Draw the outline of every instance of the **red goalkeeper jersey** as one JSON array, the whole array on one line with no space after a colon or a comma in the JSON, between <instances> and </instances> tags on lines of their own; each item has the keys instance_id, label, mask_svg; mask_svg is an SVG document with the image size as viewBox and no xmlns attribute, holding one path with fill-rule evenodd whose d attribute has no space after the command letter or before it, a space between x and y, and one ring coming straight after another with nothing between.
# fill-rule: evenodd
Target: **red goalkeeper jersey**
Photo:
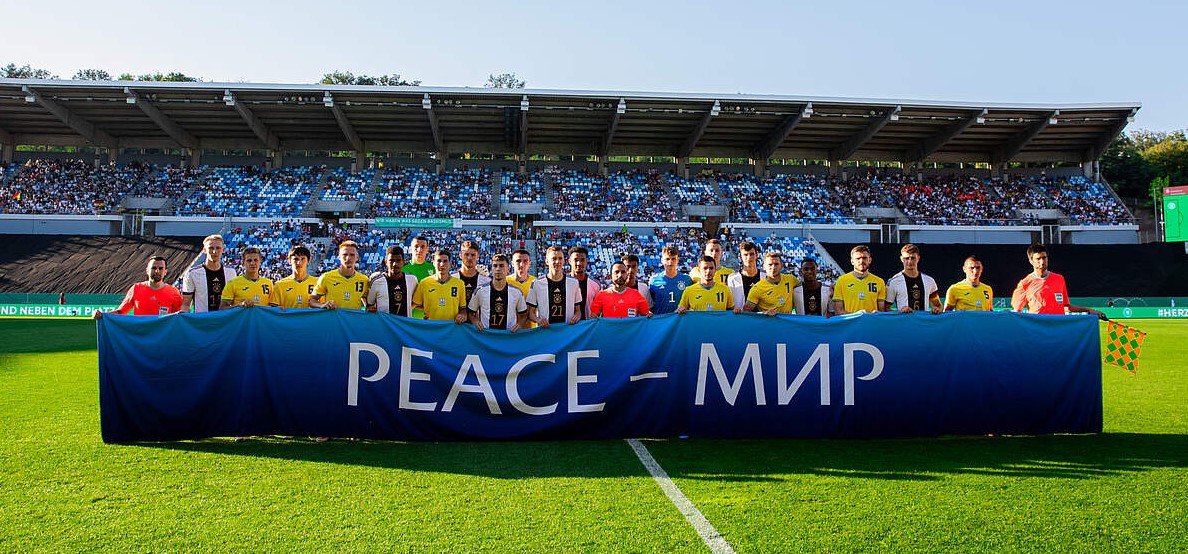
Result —
<instances>
[{"instance_id":1,"label":"red goalkeeper jersey","mask_svg":"<svg viewBox=\"0 0 1188 554\"><path fill-rule=\"evenodd\" d=\"M133 285L115 313L126 314L130 311L135 315L164 315L180 311L182 300L180 293L175 287L167 284L156 290L144 282L140 282Z\"/></svg>"},{"instance_id":2,"label":"red goalkeeper jersey","mask_svg":"<svg viewBox=\"0 0 1188 554\"><path fill-rule=\"evenodd\" d=\"M621 293L617 293L610 289L600 291L594 298L590 306L590 310L593 317L601 316L608 318L617 318L643 316L649 314L648 303L636 288L627 288Z\"/></svg>"}]
</instances>

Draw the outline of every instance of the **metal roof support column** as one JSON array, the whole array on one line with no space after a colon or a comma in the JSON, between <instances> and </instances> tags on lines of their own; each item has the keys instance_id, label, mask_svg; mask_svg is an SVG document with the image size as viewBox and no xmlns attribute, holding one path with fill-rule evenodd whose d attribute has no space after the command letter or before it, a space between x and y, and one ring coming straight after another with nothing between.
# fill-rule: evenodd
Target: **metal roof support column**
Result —
<instances>
[{"instance_id":1,"label":"metal roof support column","mask_svg":"<svg viewBox=\"0 0 1188 554\"><path fill-rule=\"evenodd\" d=\"M12 163L14 157L15 145L15 137L10 133L0 128L0 163L7 164Z\"/></svg>"},{"instance_id":2,"label":"metal roof support column","mask_svg":"<svg viewBox=\"0 0 1188 554\"><path fill-rule=\"evenodd\" d=\"M753 159L752 162L754 166L754 175L759 178L766 178L768 171L768 159L764 158L757 159Z\"/></svg>"},{"instance_id":3,"label":"metal roof support column","mask_svg":"<svg viewBox=\"0 0 1188 554\"><path fill-rule=\"evenodd\" d=\"M276 149L274 150L269 150L268 161L269 159L268 168L270 170L275 170L284 166L284 150Z\"/></svg>"},{"instance_id":4,"label":"metal roof support column","mask_svg":"<svg viewBox=\"0 0 1188 554\"><path fill-rule=\"evenodd\" d=\"M1017 134L1007 143L1002 145L991 154L991 164L1008 162L1018 154L1032 140L1051 124L1056 123L1060 112L1057 110L1044 115Z\"/></svg>"},{"instance_id":5,"label":"metal roof support column","mask_svg":"<svg viewBox=\"0 0 1188 554\"><path fill-rule=\"evenodd\" d=\"M689 157L695 148L697 143L705 132L713 118L719 115L721 107L719 101L715 100L713 104L708 111L706 111L699 123L681 146L677 157Z\"/></svg>"},{"instance_id":6,"label":"metal roof support column","mask_svg":"<svg viewBox=\"0 0 1188 554\"><path fill-rule=\"evenodd\" d=\"M184 150L184 155L188 157L188 161L189 167L194 167L196 168L201 166L201 155L202 151L201 148L190 148Z\"/></svg>"},{"instance_id":7,"label":"metal roof support column","mask_svg":"<svg viewBox=\"0 0 1188 554\"><path fill-rule=\"evenodd\" d=\"M56 101L44 97L36 89L23 85L22 90L27 96L40 105L81 136L96 146L114 148L118 147L118 140L97 127L89 121L79 116L72 111Z\"/></svg>"},{"instance_id":8,"label":"metal roof support column","mask_svg":"<svg viewBox=\"0 0 1188 554\"><path fill-rule=\"evenodd\" d=\"M874 120L858 134L851 137L845 142L834 149L830 154L830 158L841 160L849 159L883 128L889 122L898 120L898 114L901 110L901 106L895 106L886 110L881 116Z\"/></svg>"},{"instance_id":9,"label":"metal roof support column","mask_svg":"<svg viewBox=\"0 0 1188 554\"><path fill-rule=\"evenodd\" d=\"M688 165L689 157L676 157L676 171L677 175L686 180L689 178Z\"/></svg>"},{"instance_id":10,"label":"metal roof support column","mask_svg":"<svg viewBox=\"0 0 1188 554\"><path fill-rule=\"evenodd\" d=\"M601 154L596 157L597 159L597 166L598 174L603 177L606 177L608 173L607 166L608 156L605 154Z\"/></svg>"}]
</instances>

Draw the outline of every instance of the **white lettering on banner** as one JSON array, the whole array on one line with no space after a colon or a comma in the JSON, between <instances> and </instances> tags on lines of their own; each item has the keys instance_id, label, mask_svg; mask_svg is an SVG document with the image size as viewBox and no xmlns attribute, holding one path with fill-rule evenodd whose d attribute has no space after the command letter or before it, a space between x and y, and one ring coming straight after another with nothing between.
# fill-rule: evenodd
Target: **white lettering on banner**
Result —
<instances>
[{"instance_id":1,"label":"white lettering on banner","mask_svg":"<svg viewBox=\"0 0 1188 554\"><path fill-rule=\"evenodd\" d=\"M599 350L584 350L568 353L568 412L573 413L594 412L603 411L605 403L585 405L579 403L578 394L578 383L596 383L598 378L594 375L583 375L579 376L577 367L579 358L599 358Z\"/></svg>"},{"instance_id":2,"label":"white lettering on banner","mask_svg":"<svg viewBox=\"0 0 1188 554\"><path fill-rule=\"evenodd\" d=\"M541 407L532 406L523 401L518 391L518 378L522 371L530 364L538 362L544 362L555 363L556 356L551 354L539 354L522 358L510 368L506 383L507 393L513 407L523 413L530 415L546 415L554 413L559 404L555 403Z\"/></svg>"},{"instance_id":3,"label":"white lettering on banner","mask_svg":"<svg viewBox=\"0 0 1188 554\"><path fill-rule=\"evenodd\" d=\"M1158 311L1158 317L1165 318L1183 318L1188 317L1188 309L1180 308L1160 308Z\"/></svg>"},{"instance_id":4,"label":"white lettering on banner","mask_svg":"<svg viewBox=\"0 0 1188 554\"><path fill-rule=\"evenodd\" d=\"M479 356L471 354L466 356L453 384L442 407L442 412L451 412L458 395L462 392L483 394L490 413L497 415L502 413ZM475 373L478 383L474 385L465 385L465 379L472 369Z\"/></svg>"},{"instance_id":5,"label":"white lettering on banner","mask_svg":"<svg viewBox=\"0 0 1188 554\"><path fill-rule=\"evenodd\" d=\"M412 348L405 346L402 350L400 375L399 408L423 411L435 411L437 402L411 402L411 381L429 381L431 377L430 373L412 372L412 356L433 359L433 352Z\"/></svg>"},{"instance_id":6,"label":"white lettering on banner","mask_svg":"<svg viewBox=\"0 0 1188 554\"><path fill-rule=\"evenodd\" d=\"M753 375L756 405L766 405L762 376L762 363L758 343L748 343L733 381L727 376L715 346L711 343L702 343L701 348L694 405L704 405L706 384L708 380L708 369L712 367L719 387L727 403L733 406L738 399L744 379L749 372ZM779 405L788 405L814 368L819 367L820 391L820 406L831 405L829 344L820 343L803 365L793 382L788 385L786 344L776 343L778 399ZM866 343L843 343L844 405L855 405L855 380L871 381L880 376L885 365L882 353L877 347ZM859 351L871 356L872 368L866 375L856 376L855 355Z\"/></svg>"},{"instance_id":7,"label":"white lettering on banner","mask_svg":"<svg viewBox=\"0 0 1188 554\"><path fill-rule=\"evenodd\" d=\"M348 371L348 382L347 405L352 406L357 406L358 401L359 371L360 353L366 351L376 356L379 363L376 373L369 377L362 378L370 382L378 381L386 376L390 366L390 362L387 352L377 345L369 343L357 343L353 342L349 344L350 350L350 357Z\"/></svg>"},{"instance_id":8,"label":"white lettering on banner","mask_svg":"<svg viewBox=\"0 0 1188 554\"><path fill-rule=\"evenodd\" d=\"M791 384L787 385L786 343L777 343L777 369L778 405L785 405L789 404L814 367L820 367L819 377L820 385L820 405L825 406L830 405L831 400L829 354L829 345L824 343L818 345L814 352L804 364Z\"/></svg>"},{"instance_id":9,"label":"white lettering on banner","mask_svg":"<svg viewBox=\"0 0 1188 554\"><path fill-rule=\"evenodd\" d=\"M347 406L357 406L360 381L377 382L386 377L390 366L389 354L380 346L370 343L350 343L348 370ZM503 412L481 359L477 354L465 356L441 408L441 412L452 412L460 393L475 393L483 396L491 414L500 416ZM600 358L600 350L581 350L567 353L567 411L573 414L604 411L605 403L581 404L579 396L579 385L598 383L597 375L578 373L579 359ZM401 351L399 409L426 411L437 410L437 402L415 402L411 400L411 386L413 381L431 381L431 373L412 371L412 357L433 359L435 353L404 346ZM529 365L542 362L557 363L555 354L536 354L518 360L508 371L505 386L509 402L514 409L527 415L548 415L556 412L560 403L539 406L528 404L519 394L518 379ZM369 377L360 377L360 358L363 351L374 355L378 361L378 370ZM468 376L474 373L476 384L467 384Z\"/></svg>"},{"instance_id":10,"label":"white lettering on banner","mask_svg":"<svg viewBox=\"0 0 1188 554\"><path fill-rule=\"evenodd\" d=\"M749 370L754 376L754 386L757 406L766 404L762 378L762 369L758 343L748 343L737 373L732 383L726 375L724 369L713 343L703 343L701 347L695 401L695 405L704 405L705 390L708 366L713 366L715 376L727 402L733 406L741 390L743 381Z\"/></svg>"},{"instance_id":11,"label":"white lettering on banner","mask_svg":"<svg viewBox=\"0 0 1188 554\"><path fill-rule=\"evenodd\" d=\"M868 375L856 377L860 380L869 381L878 377L881 373L884 366L884 359L880 350L871 344L865 343L845 343L843 347L844 357L844 365L843 369L844 377L844 391L845 405L850 406L854 405L854 396L855 380L854 370L854 352L863 352L871 356L873 364Z\"/></svg>"}]
</instances>

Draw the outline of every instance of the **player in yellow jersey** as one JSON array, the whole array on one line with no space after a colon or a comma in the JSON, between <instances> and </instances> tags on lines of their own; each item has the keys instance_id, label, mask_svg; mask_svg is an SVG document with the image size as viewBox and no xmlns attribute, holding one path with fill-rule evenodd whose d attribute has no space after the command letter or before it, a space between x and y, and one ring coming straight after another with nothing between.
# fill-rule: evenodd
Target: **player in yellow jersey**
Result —
<instances>
[{"instance_id":1,"label":"player in yellow jersey","mask_svg":"<svg viewBox=\"0 0 1188 554\"><path fill-rule=\"evenodd\" d=\"M220 309L225 309L231 307L251 307L257 305L276 306L275 293L275 285L270 279L260 276L259 272L262 260L262 254L260 249L256 247L249 247L244 249L242 259L244 274L236 277L229 281L222 292Z\"/></svg>"},{"instance_id":2,"label":"player in yellow jersey","mask_svg":"<svg viewBox=\"0 0 1188 554\"><path fill-rule=\"evenodd\" d=\"M887 311L886 283L880 278L868 272L872 259L868 246L858 245L851 250L852 271L838 278L834 286L832 301L837 315L859 312Z\"/></svg>"},{"instance_id":3,"label":"player in yellow jersey","mask_svg":"<svg viewBox=\"0 0 1188 554\"><path fill-rule=\"evenodd\" d=\"M963 267L966 279L951 285L946 294L945 311L978 310L991 312L993 303L993 292L990 286L980 282L984 265L977 256L972 255L966 258Z\"/></svg>"},{"instance_id":4,"label":"player in yellow jersey","mask_svg":"<svg viewBox=\"0 0 1188 554\"><path fill-rule=\"evenodd\" d=\"M719 239L714 238L708 240L704 248L704 255L712 257L716 268L715 275L715 280L720 283L726 285L730 275L736 272L733 268L722 267L721 260L724 251L722 243ZM690 277L695 284L700 281L700 269L696 264L689 273Z\"/></svg>"},{"instance_id":5,"label":"player in yellow jersey","mask_svg":"<svg viewBox=\"0 0 1188 554\"><path fill-rule=\"evenodd\" d=\"M794 313L794 290L800 284L798 279L792 275L782 273L783 266L781 253L769 250L764 257L764 265L765 277L751 287L744 306L740 309L735 308L736 313L743 311L758 311L770 316L781 313L786 314Z\"/></svg>"},{"instance_id":6,"label":"player in yellow jersey","mask_svg":"<svg viewBox=\"0 0 1188 554\"><path fill-rule=\"evenodd\" d=\"M508 284L515 287L520 290L524 297L527 298L530 292L531 286L535 279L529 272L531 264L531 255L526 249L517 249L511 254L513 274L508 276L506 280ZM538 325L533 321L527 320L525 328L533 328Z\"/></svg>"},{"instance_id":7,"label":"player in yellow jersey","mask_svg":"<svg viewBox=\"0 0 1188 554\"><path fill-rule=\"evenodd\" d=\"M686 287L681 297L680 304L674 313L683 314L689 311L703 311L734 310L734 300L729 287L713 278L716 263L712 256L706 255L700 258L698 262L700 281L693 285Z\"/></svg>"},{"instance_id":8,"label":"player in yellow jersey","mask_svg":"<svg viewBox=\"0 0 1188 554\"><path fill-rule=\"evenodd\" d=\"M313 296L309 300L310 307L316 308L333 309L340 308L360 310L365 309L365 299L369 284L369 278L355 269L359 258L357 245L354 241L348 240L340 244L338 248L339 268L321 275L318 279Z\"/></svg>"},{"instance_id":9,"label":"player in yellow jersey","mask_svg":"<svg viewBox=\"0 0 1188 554\"><path fill-rule=\"evenodd\" d=\"M293 246L288 255L288 260L292 270L292 274L276 282L276 299L279 306L284 309L291 308L310 308L309 300L315 292L317 281L316 277L308 275L308 267L311 256L309 249L303 245Z\"/></svg>"},{"instance_id":10,"label":"player in yellow jersey","mask_svg":"<svg viewBox=\"0 0 1188 554\"><path fill-rule=\"evenodd\" d=\"M412 298L413 306L423 309L426 320L452 320L458 324L466 322L468 318L465 284L461 279L450 275L450 253L446 250L437 250L433 256L435 273L419 281Z\"/></svg>"}]
</instances>

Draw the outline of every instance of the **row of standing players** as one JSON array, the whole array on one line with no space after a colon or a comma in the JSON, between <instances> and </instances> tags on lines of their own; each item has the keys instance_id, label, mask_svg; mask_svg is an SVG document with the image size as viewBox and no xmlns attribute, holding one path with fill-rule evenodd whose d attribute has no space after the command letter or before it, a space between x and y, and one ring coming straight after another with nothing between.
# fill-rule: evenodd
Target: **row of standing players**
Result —
<instances>
[{"instance_id":1,"label":"row of standing players","mask_svg":"<svg viewBox=\"0 0 1188 554\"><path fill-rule=\"evenodd\" d=\"M760 274L758 248L748 241L740 246L740 270L719 266L723 250L719 240L711 238L689 274L680 273L679 251L669 246L662 250L662 271L644 282L637 278L639 257L628 253L612 265L610 284L604 288L586 273L587 249L551 247L546 251L547 273L539 279L529 274L531 255L525 250L492 256L488 274L478 268L479 247L473 240L461 243L461 269L451 273L451 253L437 249L430 258L428 239L415 236L410 245L412 260L406 261L402 246L390 246L385 253L385 271L367 276L357 271L358 247L352 240L338 246L339 268L315 278L307 273L311 253L303 246L294 247L287 256L294 273L274 283L259 274L262 255L258 248L248 247L242 253L244 276L222 264L223 238L214 234L203 241L207 262L186 272L181 293L165 282L165 259L151 257L146 270L149 280L132 286L116 312L150 315L265 305L287 308L362 309L424 319L469 322L478 327L510 330L573 323L588 318L649 316L673 312L726 310L823 316L860 312L886 311L893 306L900 311L992 310L993 290L981 281L983 263L974 255L964 259L965 278L949 287L942 304L935 280L919 271L920 249L910 243L901 249L902 270L886 282L869 272L872 257L868 248L859 244L850 251L853 270L839 278L833 286L818 281L816 261L807 257L800 265L801 280L784 272L781 252L765 252ZM1031 245L1027 254L1034 271L1019 282L1012 296L1012 309L1037 313L1087 312L1105 318L1099 310L1071 305L1063 277L1048 270L1048 251L1041 245ZM571 270L564 272L567 257Z\"/></svg>"}]
</instances>

